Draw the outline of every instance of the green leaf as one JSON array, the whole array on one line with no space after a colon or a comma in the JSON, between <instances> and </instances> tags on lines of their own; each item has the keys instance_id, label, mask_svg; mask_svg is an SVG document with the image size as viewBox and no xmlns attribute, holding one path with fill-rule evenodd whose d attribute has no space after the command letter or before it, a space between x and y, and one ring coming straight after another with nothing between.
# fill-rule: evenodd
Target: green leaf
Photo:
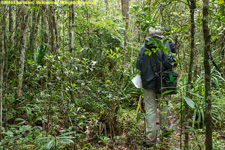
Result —
<instances>
[{"instance_id":1,"label":"green leaf","mask_svg":"<svg viewBox=\"0 0 225 150\"><path fill-rule=\"evenodd\" d=\"M219 22L221 20L220 14L216 16L216 18Z\"/></svg>"},{"instance_id":2,"label":"green leaf","mask_svg":"<svg viewBox=\"0 0 225 150\"><path fill-rule=\"evenodd\" d=\"M224 0L219 0L219 5L222 5L224 2Z\"/></svg>"},{"instance_id":3,"label":"green leaf","mask_svg":"<svg viewBox=\"0 0 225 150\"><path fill-rule=\"evenodd\" d=\"M74 141L70 139L63 139L59 141L63 141L63 143L74 143ZM74 138L75 138L75 137L74 136Z\"/></svg>"},{"instance_id":4,"label":"green leaf","mask_svg":"<svg viewBox=\"0 0 225 150\"><path fill-rule=\"evenodd\" d=\"M163 53L168 55L168 48L166 47L162 47L162 51Z\"/></svg>"},{"instance_id":5,"label":"green leaf","mask_svg":"<svg viewBox=\"0 0 225 150\"><path fill-rule=\"evenodd\" d=\"M136 119L137 123L138 121L139 123L140 119L142 113L138 113Z\"/></svg>"},{"instance_id":6,"label":"green leaf","mask_svg":"<svg viewBox=\"0 0 225 150\"><path fill-rule=\"evenodd\" d=\"M31 123L32 120L32 115L33 117L31 108L27 107L29 108L26 108L28 118Z\"/></svg>"},{"instance_id":7,"label":"green leaf","mask_svg":"<svg viewBox=\"0 0 225 150\"><path fill-rule=\"evenodd\" d=\"M221 23L222 22L218 21L217 26L217 28L220 28L221 27Z\"/></svg>"},{"instance_id":8,"label":"green leaf","mask_svg":"<svg viewBox=\"0 0 225 150\"><path fill-rule=\"evenodd\" d=\"M223 22L225 22L225 17L224 17L220 20Z\"/></svg>"},{"instance_id":9,"label":"green leaf","mask_svg":"<svg viewBox=\"0 0 225 150\"><path fill-rule=\"evenodd\" d=\"M59 137L59 139L66 139L64 140L70 139L74 139L76 137L67 136L63 136L65 137Z\"/></svg>"},{"instance_id":10,"label":"green leaf","mask_svg":"<svg viewBox=\"0 0 225 150\"><path fill-rule=\"evenodd\" d=\"M147 30L145 29L147 29L149 25L145 24L146 25L141 25L141 29L143 32Z\"/></svg>"},{"instance_id":11,"label":"green leaf","mask_svg":"<svg viewBox=\"0 0 225 150\"><path fill-rule=\"evenodd\" d=\"M155 0L154 4L153 2L153 6L156 6L158 4L158 0Z\"/></svg>"},{"instance_id":12,"label":"green leaf","mask_svg":"<svg viewBox=\"0 0 225 150\"><path fill-rule=\"evenodd\" d=\"M151 21L152 19L152 17L151 16L147 16L146 19L147 21Z\"/></svg>"},{"instance_id":13,"label":"green leaf","mask_svg":"<svg viewBox=\"0 0 225 150\"><path fill-rule=\"evenodd\" d=\"M32 147L35 148L36 146L31 144L29 145L24 145L23 149L24 148L26 148L31 149Z\"/></svg>"},{"instance_id":14,"label":"green leaf","mask_svg":"<svg viewBox=\"0 0 225 150\"><path fill-rule=\"evenodd\" d=\"M139 8L139 6L135 5L134 4L133 8L136 12Z\"/></svg>"},{"instance_id":15,"label":"green leaf","mask_svg":"<svg viewBox=\"0 0 225 150\"><path fill-rule=\"evenodd\" d=\"M185 97L184 98L189 107L194 108L196 107L194 106L195 104L190 98L186 97Z\"/></svg>"},{"instance_id":16,"label":"green leaf","mask_svg":"<svg viewBox=\"0 0 225 150\"><path fill-rule=\"evenodd\" d=\"M47 149L51 149L51 148L53 144L54 140L51 140L50 142L46 144L45 148Z\"/></svg>"},{"instance_id":17,"label":"green leaf","mask_svg":"<svg viewBox=\"0 0 225 150\"><path fill-rule=\"evenodd\" d=\"M163 92L162 95L168 94L169 93L174 91L176 90L167 90Z\"/></svg>"},{"instance_id":18,"label":"green leaf","mask_svg":"<svg viewBox=\"0 0 225 150\"><path fill-rule=\"evenodd\" d=\"M198 94L191 92L189 93L199 98L202 98L203 100L204 97Z\"/></svg>"},{"instance_id":19,"label":"green leaf","mask_svg":"<svg viewBox=\"0 0 225 150\"><path fill-rule=\"evenodd\" d=\"M144 53L147 55L151 56L152 52L153 51L148 50Z\"/></svg>"},{"instance_id":20,"label":"green leaf","mask_svg":"<svg viewBox=\"0 0 225 150\"><path fill-rule=\"evenodd\" d=\"M42 120L42 116L40 116L34 120L34 123L40 120Z\"/></svg>"},{"instance_id":21,"label":"green leaf","mask_svg":"<svg viewBox=\"0 0 225 150\"><path fill-rule=\"evenodd\" d=\"M150 7L145 7L144 6L143 11L147 11L149 8Z\"/></svg>"},{"instance_id":22,"label":"green leaf","mask_svg":"<svg viewBox=\"0 0 225 150\"><path fill-rule=\"evenodd\" d=\"M16 118L16 121L25 121L25 119L21 118Z\"/></svg>"},{"instance_id":23,"label":"green leaf","mask_svg":"<svg viewBox=\"0 0 225 150\"><path fill-rule=\"evenodd\" d=\"M72 134L76 134L76 131L70 131L72 132L67 132L59 136L71 135Z\"/></svg>"},{"instance_id":24,"label":"green leaf","mask_svg":"<svg viewBox=\"0 0 225 150\"><path fill-rule=\"evenodd\" d=\"M194 113L192 119L192 127L194 127L195 120L196 118L196 110L194 110Z\"/></svg>"},{"instance_id":25,"label":"green leaf","mask_svg":"<svg viewBox=\"0 0 225 150\"><path fill-rule=\"evenodd\" d=\"M51 138L49 137L42 137L35 140L36 141L38 142L48 140Z\"/></svg>"}]
</instances>

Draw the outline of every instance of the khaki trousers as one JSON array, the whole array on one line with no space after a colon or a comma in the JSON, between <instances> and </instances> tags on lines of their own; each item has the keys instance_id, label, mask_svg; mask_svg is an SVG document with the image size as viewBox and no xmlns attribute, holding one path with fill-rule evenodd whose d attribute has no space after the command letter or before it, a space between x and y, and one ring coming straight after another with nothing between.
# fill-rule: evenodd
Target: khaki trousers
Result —
<instances>
[{"instance_id":1,"label":"khaki trousers","mask_svg":"<svg viewBox=\"0 0 225 150\"><path fill-rule=\"evenodd\" d=\"M144 99L146 115L145 117L146 141L146 142L151 143L155 143L157 139L157 127L156 122L157 110L157 106L159 106L159 110L160 126L163 132L167 132L170 128L169 111L168 106L169 100L169 96L163 96L163 100L159 100L161 99L161 95L154 92L153 89L144 89Z\"/></svg>"}]
</instances>

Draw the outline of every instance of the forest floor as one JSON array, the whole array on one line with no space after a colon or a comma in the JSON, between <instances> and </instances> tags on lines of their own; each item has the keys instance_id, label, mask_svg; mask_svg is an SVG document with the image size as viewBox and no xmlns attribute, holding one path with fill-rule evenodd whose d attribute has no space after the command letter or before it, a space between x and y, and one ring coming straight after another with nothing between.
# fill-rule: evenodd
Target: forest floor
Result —
<instances>
[{"instance_id":1,"label":"forest floor","mask_svg":"<svg viewBox=\"0 0 225 150\"><path fill-rule=\"evenodd\" d=\"M116 136L112 139L105 137L102 139L100 143L95 140L91 143L91 149L114 150L141 150L150 149L167 150L165 149L174 150L180 150L181 142L180 144L181 139L180 134L181 136L181 129L179 123L179 116L177 113L173 112L171 114L171 125L173 129L173 132L167 137L163 137L161 132L159 129L158 133L157 143L155 147L150 147L150 148L145 146L144 123L144 119L143 115L138 123L136 120L136 115L135 111L120 110L123 115L120 120L124 125L122 130L123 132ZM196 132L191 130L190 135L190 149L196 150L197 149L203 150L204 149L205 133L200 130L196 130ZM225 131L221 131L219 135L215 135L219 145L218 148L213 148L216 149L220 150L225 150ZM182 134L182 141L185 141L184 140L184 134ZM159 125L157 120L158 128L159 128ZM184 146L184 143L182 142L182 146ZM215 140L214 138L214 142L215 144ZM159 120L159 118L156 119Z\"/></svg>"},{"instance_id":2,"label":"forest floor","mask_svg":"<svg viewBox=\"0 0 225 150\"><path fill-rule=\"evenodd\" d=\"M180 147L180 128L178 124L178 118L176 114L173 114L173 116L171 120L171 125L174 130L175 131L171 133L171 135L167 137L163 137L161 132L162 131L158 130L158 134L157 143L155 147L146 147L145 144L145 137L144 132L145 128L144 123L144 117L143 115L138 123L136 120L136 114L133 112L128 113L130 114L125 114L127 120L126 120L128 124L125 128L126 128L121 135L117 136L112 140L110 140L106 146L105 145L103 149L125 150L135 150L154 149L158 149L162 150L167 149L179 149ZM157 121L158 127L159 129L159 119L157 116ZM132 123L130 122L133 121Z\"/></svg>"},{"instance_id":3,"label":"forest floor","mask_svg":"<svg viewBox=\"0 0 225 150\"><path fill-rule=\"evenodd\" d=\"M99 113L95 112L95 113L84 110L80 112L77 124L76 126L66 127L63 119L57 119L62 121L53 126L54 121L52 116L52 123L48 123L50 128L47 136L40 123L31 124L26 120L30 120L24 115L23 120L20 119L18 124L11 124L10 129L5 136L4 140L1 141L0 145L0 149L7 150L27 150L36 149L48 150L57 149L70 150L74 149L81 150L145 150L149 149L166 150L181 150L181 143L184 147L184 134L182 134L182 138L181 140L180 114L174 110L171 111L171 126L173 131L168 137L163 137L161 130L158 131L157 145L151 148L145 146L145 134L144 115L142 114L139 120L135 107L131 108L124 106L117 115L117 121L115 126L119 127L117 134L110 139L110 133L103 130L103 124L106 130L110 130L105 126L107 122L102 121ZM205 128L203 129L195 127L189 127L189 133L190 135L189 140L190 150L205 150ZM214 125L213 134L213 142L214 150L225 150L225 129L218 126ZM159 119L157 116L157 124L159 129ZM70 143L64 143L67 138ZM62 112L60 115L63 118Z\"/></svg>"}]
</instances>

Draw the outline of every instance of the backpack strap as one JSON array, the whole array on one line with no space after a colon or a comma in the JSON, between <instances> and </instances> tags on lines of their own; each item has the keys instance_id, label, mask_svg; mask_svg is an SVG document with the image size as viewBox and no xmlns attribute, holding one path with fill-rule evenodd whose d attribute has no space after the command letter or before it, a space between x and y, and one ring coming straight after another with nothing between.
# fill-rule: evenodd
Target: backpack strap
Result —
<instances>
[{"instance_id":1,"label":"backpack strap","mask_svg":"<svg viewBox=\"0 0 225 150\"><path fill-rule=\"evenodd\" d=\"M156 64L155 61L156 63L155 58L152 53L150 56L150 62L153 70L156 76L158 77L159 75L157 72Z\"/></svg>"}]
</instances>

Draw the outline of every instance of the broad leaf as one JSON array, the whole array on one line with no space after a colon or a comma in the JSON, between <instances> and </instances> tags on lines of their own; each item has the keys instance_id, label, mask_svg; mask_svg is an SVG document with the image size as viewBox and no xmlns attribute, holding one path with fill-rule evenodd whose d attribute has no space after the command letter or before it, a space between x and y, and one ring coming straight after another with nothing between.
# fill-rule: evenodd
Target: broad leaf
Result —
<instances>
[{"instance_id":1,"label":"broad leaf","mask_svg":"<svg viewBox=\"0 0 225 150\"><path fill-rule=\"evenodd\" d=\"M190 98L186 97L184 97L185 100L189 107L194 108L196 108L194 106L195 104Z\"/></svg>"},{"instance_id":2,"label":"broad leaf","mask_svg":"<svg viewBox=\"0 0 225 150\"><path fill-rule=\"evenodd\" d=\"M139 123L140 119L142 113L138 113L136 119L137 123L138 121Z\"/></svg>"}]
</instances>

